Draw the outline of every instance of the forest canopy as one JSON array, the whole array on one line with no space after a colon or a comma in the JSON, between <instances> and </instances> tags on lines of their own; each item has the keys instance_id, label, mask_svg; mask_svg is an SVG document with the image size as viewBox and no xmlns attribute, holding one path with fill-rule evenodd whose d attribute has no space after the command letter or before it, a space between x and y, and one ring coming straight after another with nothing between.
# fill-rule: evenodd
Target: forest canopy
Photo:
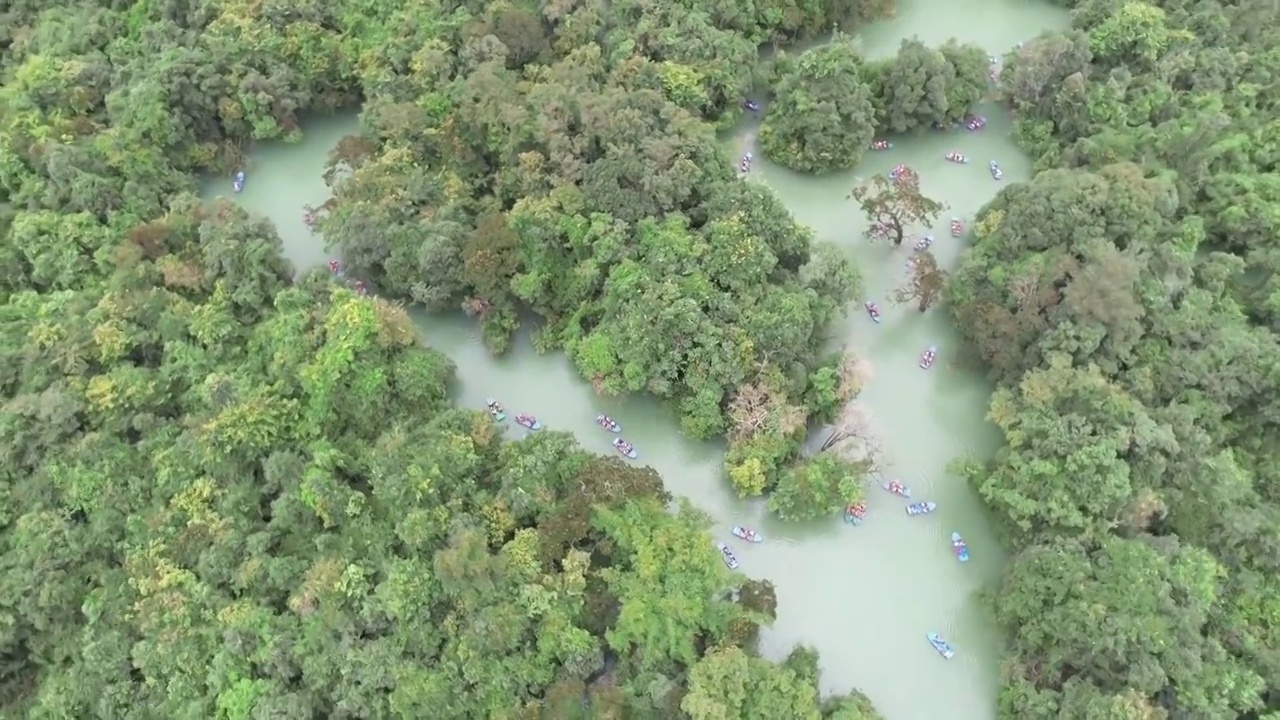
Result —
<instances>
[{"instance_id":1,"label":"forest canopy","mask_svg":"<svg viewBox=\"0 0 1280 720\"><path fill-rule=\"evenodd\" d=\"M522 303L545 319L540 346L564 349L602 392L650 391L675 405L689 434L705 437L727 432L730 401L756 379L803 416L832 411L838 360L814 356L823 328L856 292L857 274L842 255L821 251L770 192L735 180L713 134L767 70L755 62L761 43L794 41L885 12L887 6L841 2L700 8L593 1L537 6L494 4L160 5L17 5L0 10L0 230L4 471L0 486L0 714L30 717L724 718L729 717L876 718L860 694L819 699L817 655L801 647L779 664L758 655L755 636L775 615L773 587L727 571L698 510L672 502L657 474L586 453L562 433L507 443L489 417L450 405L451 362L420 344L397 297L475 314L495 352L506 347ZM317 220L333 250L385 295L363 298L318 272L294 273L270 224L225 202L203 204L193 195L199 175L242 169L254 141L299 138L303 115L362 104L364 133L339 145L329 179L337 194Z\"/></svg>"},{"instance_id":2,"label":"forest canopy","mask_svg":"<svg viewBox=\"0 0 1280 720\"><path fill-rule=\"evenodd\" d=\"M1234 4L1090 0L1074 4L1073 28L1029 40L1004 58L999 90L1016 114L1016 134L1041 171L1028 183L1008 187L978 214L973 245L947 289L951 310L998 385L988 413L1009 441L993 462L966 467L973 485L993 509L1016 552L996 595L997 616L1010 641L999 714L1021 720L1082 718L1280 719L1280 445L1280 354L1275 287L1280 264L1275 223L1278 39L1273 2Z\"/></svg>"}]
</instances>

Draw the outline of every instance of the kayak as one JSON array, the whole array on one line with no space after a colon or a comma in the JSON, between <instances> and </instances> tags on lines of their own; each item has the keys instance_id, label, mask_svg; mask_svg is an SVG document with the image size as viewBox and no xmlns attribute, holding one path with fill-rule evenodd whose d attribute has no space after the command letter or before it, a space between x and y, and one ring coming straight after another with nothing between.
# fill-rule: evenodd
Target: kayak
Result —
<instances>
[{"instance_id":1,"label":"kayak","mask_svg":"<svg viewBox=\"0 0 1280 720\"><path fill-rule=\"evenodd\" d=\"M963 563L969 561L969 554L966 543L958 532L953 532L951 536L953 550L959 561Z\"/></svg>"},{"instance_id":2,"label":"kayak","mask_svg":"<svg viewBox=\"0 0 1280 720\"><path fill-rule=\"evenodd\" d=\"M735 526L730 530L734 536L752 543L758 543L763 542L763 535L754 530L740 526Z\"/></svg>"},{"instance_id":3,"label":"kayak","mask_svg":"<svg viewBox=\"0 0 1280 720\"><path fill-rule=\"evenodd\" d=\"M634 447L626 443L619 438L614 440L613 445L614 449L620 454L629 459L635 459L638 455L638 454Z\"/></svg>"},{"instance_id":4,"label":"kayak","mask_svg":"<svg viewBox=\"0 0 1280 720\"><path fill-rule=\"evenodd\" d=\"M598 415L596 419L597 424L608 431L614 433L620 433L621 428L619 423L605 415Z\"/></svg>"},{"instance_id":5,"label":"kayak","mask_svg":"<svg viewBox=\"0 0 1280 720\"><path fill-rule=\"evenodd\" d=\"M955 655L954 649L938 634L930 631L927 635L929 643L933 646L936 651L946 659L952 659Z\"/></svg>"},{"instance_id":6,"label":"kayak","mask_svg":"<svg viewBox=\"0 0 1280 720\"><path fill-rule=\"evenodd\" d=\"M540 430L542 426L535 416L522 414L516 416L515 421L518 424L525 427L530 430Z\"/></svg>"},{"instance_id":7,"label":"kayak","mask_svg":"<svg viewBox=\"0 0 1280 720\"><path fill-rule=\"evenodd\" d=\"M722 559L726 566L731 570L737 570L740 566L739 562L727 545L723 543L717 543L717 546L722 555Z\"/></svg>"},{"instance_id":8,"label":"kayak","mask_svg":"<svg viewBox=\"0 0 1280 720\"><path fill-rule=\"evenodd\" d=\"M242 192L245 186L246 176L243 171L237 171L233 178L233 191L237 193Z\"/></svg>"},{"instance_id":9,"label":"kayak","mask_svg":"<svg viewBox=\"0 0 1280 720\"><path fill-rule=\"evenodd\" d=\"M895 484L891 482L886 482L881 486L887 491L904 498L911 498L911 489L900 483Z\"/></svg>"},{"instance_id":10,"label":"kayak","mask_svg":"<svg viewBox=\"0 0 1280 720\"><path fill-rule=\"evenodd\" d=\"M925 502L915 503L907 506L906 511L908 515L921 515L931 513L937 509L936 503L929 501L931 502Z\"/></svg>"}]
</instances>

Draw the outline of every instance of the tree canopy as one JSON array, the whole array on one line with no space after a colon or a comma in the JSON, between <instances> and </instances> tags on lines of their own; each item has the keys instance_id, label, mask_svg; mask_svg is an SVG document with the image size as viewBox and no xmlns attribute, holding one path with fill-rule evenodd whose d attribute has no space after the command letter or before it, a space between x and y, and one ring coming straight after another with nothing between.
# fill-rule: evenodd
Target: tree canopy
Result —
<instances>
[{"instance_id":1,"label":"tree canopy","mask_svg":"<svg viewBox=\"0 0 1280 720\"><path fill-rule=\"evenodd\" d=\"M1015 111L1017 134L1041 171L1027 184L1008 186L977 216L972 247L946 289L952 312L999 386L990 404L990 418L1004 430L1007 444L992 463L966 467L971 481L992 508L1017 552L996 595L997 617L1010 638L1000 716L1014 719L1280 718L1280 606L1279 601L1280 493L1276 491L1280 349L1274 288L1280 261L1274 229L1275 130L1277 34L1271 3L1087 2L1074 3L1073 29L1032 39L1005 57L999 90Z\"/></svg>"},{"instance_id":2,"label":"tree canopy","mask_svg":"<svg viewBox=\"0 0 1280 720\"><path fill-rule=\"evenodd\" d=\"M819 701L816 659L803 647L782 665L759 657L755 637L774 615L773 587L727 572L697 509L671 505L658 475L587 454L560 433L506 443L488 418L450 406L451 361L422 347L397 298L474 313L494 351L505 349L524 307L540 315L539 347L562 348L602 393L648 391L671 402L691 436L727 433L732 399L763 386L803 422L837 403L836 360L816 356L824 328L857 292L857 273L842 254L813 249L810 235L768 190L737 181L713 134L769 70L756 61L760 44L795 42L887 13L885 1L654 6L651 2L326 4L151 3L12 5L0 12L0 230L4 471L0 486L0 715L19 717L725 718L742 712L814 719L876 716L858 694ZM316 212L316 230L383 298L359 297L319 273L294 273L270 224L225 202L202 204L193 194L199 175L243 169L255 141L298 139L304 114L348 107L363 102L362 132L336 147L327 177L335 198ZM786 422L788 444L768 458L790 461L799 440Z\"/></svg>"}]
</instances>

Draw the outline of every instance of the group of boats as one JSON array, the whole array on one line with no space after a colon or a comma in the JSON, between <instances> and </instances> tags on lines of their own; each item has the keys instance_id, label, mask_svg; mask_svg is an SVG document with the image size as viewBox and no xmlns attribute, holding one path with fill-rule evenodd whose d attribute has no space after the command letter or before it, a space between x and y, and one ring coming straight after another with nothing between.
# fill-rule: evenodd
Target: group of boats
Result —
<instances>
[{"instance_id":1,"label":"group of boats","mask_svg":"<svg viewBox=\"0 0 1280 720\"><path fill-rule=\"evenodd\" d=\"M541 430L543 426L535 415L528 413L518 413L513 417L514 422L530 431L536 431ZM633 459L639 457L634 445L620 437L613 439L611 444L616 452L626 458ZM486 408L495 422L505 422L507 418L505 408L493 398L486 400ZM615 419L603 414L596 416L596 424L607 431L616 434L621 432L621 426Z\"/></svg>"},{"instance_id":2,"label":"group of boats","mask_svg":"<svg viewBox=\"0 0 1280 720\"><path fill-rule=\"evenodd\" d=\"M955 650L942 636L935 632L929 632L925 635L933 648L946 659L952 659L955 655ZM966 542L958 532L952 532L951 537L952 552L960 563L966 563L970 558ZM910 516L928 515L937 509L937 504L931 501L909 503L906 507L906 513ZM892 494L908 500L911 499L911 489L895 479L881 485L885 490ZM856 505L846 509L845 520L855 525L860 523L865 511L865 504L857 503L862 507L861 514L855 514ZM850 520L852 514L856 520Z\"/></svg>"}]
</instances>

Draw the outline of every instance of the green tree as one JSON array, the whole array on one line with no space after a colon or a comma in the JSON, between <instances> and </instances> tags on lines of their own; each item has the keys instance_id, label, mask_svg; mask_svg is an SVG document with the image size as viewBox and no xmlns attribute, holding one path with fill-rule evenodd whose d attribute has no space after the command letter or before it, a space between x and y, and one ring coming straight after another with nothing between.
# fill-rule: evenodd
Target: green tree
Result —
<instances>
[{"instance_id":1,"label":"green tree","mask_svg":"<svg viewBox=\"0 0 1280 720\"><path fill-rule=\"evenodd\" d=\"M776 97L759 130L760 146L766 156L779 164L804 172L820 173L851 168L858 164L872 139L875 127L871 88L862 79L862 60L851 42L838 41L808 51L799 57L792 68L779 79L775 93Z\"/></svg>"}]
</instances>

